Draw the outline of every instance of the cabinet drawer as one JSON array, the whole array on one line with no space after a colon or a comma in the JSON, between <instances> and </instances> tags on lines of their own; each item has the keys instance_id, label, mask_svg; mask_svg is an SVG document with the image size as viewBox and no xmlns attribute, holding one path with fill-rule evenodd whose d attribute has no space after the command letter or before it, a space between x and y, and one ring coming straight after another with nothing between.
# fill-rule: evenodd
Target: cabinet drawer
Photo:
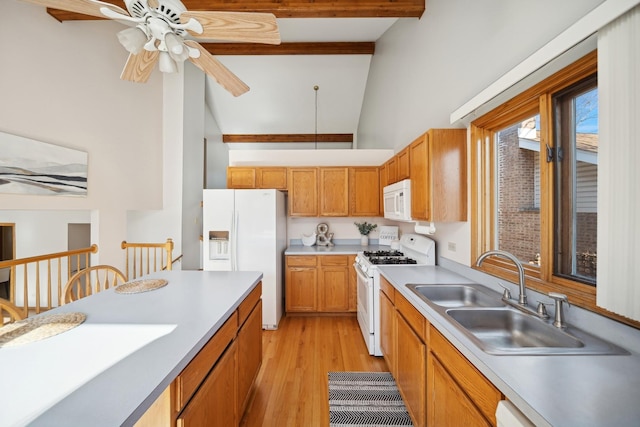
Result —
<instances>
[{"instance_id":1,"label":"cabinet drawer","mask_svg":"<svg viewBox=\"0 0 640 427\"><path fill-rule=\"evenodd\" d=\"M177 412L181 411L213 367L230 342L234 339L237 332L238 324L238 316L236 310L231 316L193 359L190 363L176 378L176 399Z\"/></svg>"},{"instance_id":2,"label":"cabinet drawer","mask_svg":"<svg viewBox=\"0 0 640 427\"><path fill-rule=\"evenodd\" d=\"M395 296L395 304L396 308L419 337L425 342L427 342L427 322L424 316L408 301L398 292Z\"/></svg>"},{"instance_id":3,"label":"cabinet drawer","mask_svg":"<svg viewBox=\"0 0 640 427\"><path fill-rule=\"evenodd\" d=\"M316 256L312 255L295 256L291 255L286 257L287 267L314 267L317 265L317 261Z\"/></svg>"},{"instance_id":4,"label":"cabinet drawer","mask_svg":"<svg viewBox=\"0 0 640 427\"><path fill-rule=\"evenodd\" d=\"M380 283L381 291L384 292L391 302L395 304L395 288L382 276L380 276Z\"/></svg>"},{"instance_id":5,"label":"cabinet drawer","mask_svg":"<svg viewBox=\"0 0 640 427\"><path fill-rule=\"evenodd\" d=\"M260 299L261 297L262 281L254 289L244 300L240 305L237 310L238 314L238 328L242 325Z\"/></svg>"},{"instance_id":6,"label":"cabinet drawer","mask_svg":"<svg viewBox=\"0 0 640 427\"><path fill-rule=\"evenodd\" d=\"M343 255L328 255L326 256L319 256L320 264L322 266L348 266L348 255L341 256Z\"/></svg>"},{"instance_id":7,"label":"cabinet drawer","mask_svg":"<svg viewBox=\"0 0 640 427\"><path fill-rule=\"evenodd\" d=\"M429 339L429 348L431 352L435 354L445 367L449 374L471 399L486 418L496 425L495 411L499 400L502 400L502 395L489 380L472 365L445 337L432 326L430 326Z\"/></svg>"}]
</instances>

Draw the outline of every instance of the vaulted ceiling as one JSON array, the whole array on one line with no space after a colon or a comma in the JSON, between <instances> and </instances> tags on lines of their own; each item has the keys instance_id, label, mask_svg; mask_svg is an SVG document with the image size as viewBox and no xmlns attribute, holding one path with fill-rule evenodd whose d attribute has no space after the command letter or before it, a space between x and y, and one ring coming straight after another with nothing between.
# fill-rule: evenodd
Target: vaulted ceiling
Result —
<instances>
[{"instance_id":1,"label":"vaulted ceiling","mask_svg":"<svg viewBox=\"0 0 640 427\"><path fill-rule=\"evenodd\" d=\"M337 134L356 134L371 59L375 52L375 42L398 19L418 19L425 10L425 0L265 0L243 1L213 0L181 0L189 11L206 10L253 12L270 12L276 16L282 41L280 46L240 43L218 43L214 40L200 40L205 47L250 87L250 92L235 98L207 77L205 100L223 134L231 136L231 140L274 141L272 137L252 136L280 134L284 140L286 135L311 134L332 134L327 140L334 140ZM61 21L96 19L92 17L59 10L47 9L51 15ZM102 0L124 7L124 0ZM233 138L238 134L250 136Z\"/></svg>"}]
</instances>

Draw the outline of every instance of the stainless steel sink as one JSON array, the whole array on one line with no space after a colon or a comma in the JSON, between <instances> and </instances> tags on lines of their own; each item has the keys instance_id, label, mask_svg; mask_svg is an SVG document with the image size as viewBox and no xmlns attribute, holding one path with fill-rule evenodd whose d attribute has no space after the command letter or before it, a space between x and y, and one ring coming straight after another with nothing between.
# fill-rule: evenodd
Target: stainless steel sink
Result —
<instances>
[{"instance_id":1,"label":"stainless steel sink","mask_svg":"<svg viewBox=\"0 0 640 427\"><path fill-rule=\"evenodd\" d=\"M522 354L531 355L574 354L626 354L626 351L614 345L575 328L559 329L540 319L510 308L450 309L445 311L460 328L460 330L479 346L484 351L491 354L508 355Z\"/></svg>"},{"instance_id":2,"label":"stainless steel sink","mask_svg":"<svg viewBox=\"0 0 640 427\"><path fill-rule=\"evenodd\" d=\"M447 308L468 307L498 307L504 306L499 293L471 284L443 284L437 285L415 284L409 284L408 287L421 298L428 303L432 303L438 306Z\"/></svg>"}]
</instances>

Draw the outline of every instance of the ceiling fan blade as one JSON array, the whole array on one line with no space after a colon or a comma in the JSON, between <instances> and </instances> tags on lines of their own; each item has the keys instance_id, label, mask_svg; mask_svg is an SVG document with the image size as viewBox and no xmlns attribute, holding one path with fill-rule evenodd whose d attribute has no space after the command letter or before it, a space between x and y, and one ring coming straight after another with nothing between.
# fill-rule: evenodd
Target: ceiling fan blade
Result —
<instances>
[{"instance_id":1,"label":"ceiling fan blade","mask_svg":"<svg viewBox=\"0 0 640 427\"><path fill-rule=\"evenodd\" d=\"M232 41L262 43L267 44L280 44L281 40L275 15L267 13L227 12L205 11L186 11L181 14L181 21L186 24L192 17L201 24L204 30L202 34L198 34L192 31L190 32L194 37L206 39L228 40Z\"/></svg>"},{"instance_id":2,"label":"ceiling fan blade","mask_svg":"<svg viewBox=\"0 0 640 427\"><path fill-rule=\"evenodd\" d=\"M215 58L203 47L199 43L189 40L184 41L189 47L197 49L200 51L200 56L197 58L188 57L200 69L219 83L224 88L234 96L239 96L249 91L249 87L234 74Z\"/></svg>"},{"instance_id":3,"label":"ceiling fan blade","mask_svg":"<svg viewBox=\"0 0 640 427\"><path fill-rule=\"evenodd\" d=\"M63 10L71 12L83 14L101 18L107 18L100 12L100 8L105 7L110 9L115 12L129 16L129 13L125 10L113 4L96 0L23 0L23 1L47 7L48 8Z\"/></svg>"},{"instance_id":4,"label":"ceiling fan blade","mask_svg":"<svg viewBox=\"0 0 640 427\"><path fill-rule=\"evenodd\" d=\"M159 51L152 51L142 50L138 55L130 54L120 77L121 79L138 83L146 83L148 80L154 68L159 55Z\"/></svg>"}]
</instances>

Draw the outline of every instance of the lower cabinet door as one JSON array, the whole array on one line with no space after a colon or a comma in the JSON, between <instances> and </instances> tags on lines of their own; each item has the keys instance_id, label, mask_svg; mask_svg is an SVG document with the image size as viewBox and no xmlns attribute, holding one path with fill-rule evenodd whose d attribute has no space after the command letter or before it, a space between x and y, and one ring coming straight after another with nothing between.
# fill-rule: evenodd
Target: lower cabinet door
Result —
<instances>
[{"instance_id":1,"label":"lower cabinet door","mask_svg":"<svg viewBox=\"0 0 640 427\"><path fill-rule=\"evenodd\" d=\"M415 425L420 426L426 425L425 421L426 401L426 346L412 329L402 315L398 313L396 317L397 350L396 355L396 379L398 386L406 405Z\"/></svg>"},{"instance_id":2,"label":"lower cabinet door","mask_svg":"<svg viewBox=\"0 0 640 427\"><path fill-rule=\"evenodd\" d=\"M395 338L396 324L396 313L393 304L382 290L380 293L380 318L381 328L380 344L381 350L389 370L394 377L397 377L397 373L395 352L396 336Z\"/></svg>"},{"instance_id":3,"label":"lower cabinet door","mask_svg":"<svg viewBox=\"0 0 640 427\"><path fill-rule=\"evenodd\" d=\"M236 378L237 366L237 341L234 341L219 360L215 367L209 374L199 389L180 415L177 420L177 427L230 427L239 425L237 409L237 382Z\"/></svg>"},{"instance_id":4,"label":"lower cabinet door","mask_svg":"<svg viewBox=\"0 0 640 427\"><path fill-rule=\"evenodd\" d=\"M427 410L429 419L429 425L441 427L456 427L460 426L471 427L488 427L492 425L484 417L480 411L434 355L430 353L428 364L428 380L430 383L429 401Z\"/></svg>"},{"instance_id":5,"label":"lower cabinet door","mask_svg":"<svg viewBox=\"0 0 640 427\"><path fill-rule=\"evenodd\" d=\"M313 267L293 267L287 268L286 277L286 312L312 312L317 311L318 306L317 289L317 270L315 266Z\"/></svg>"},{"instance_id":6,"label":"lower cabinet door","mask_svg":"<svg viewBox=\"0 0 640 427\"><path fill-rule=\"evenodd\" d=\"M241 418L251 395L251 389L258 374L262 361L262 300L260 300L251 313L244 324L239 331L237 336L238 348L238 402L239 408L238 413Z\"/></svg>"}]
</instances>

